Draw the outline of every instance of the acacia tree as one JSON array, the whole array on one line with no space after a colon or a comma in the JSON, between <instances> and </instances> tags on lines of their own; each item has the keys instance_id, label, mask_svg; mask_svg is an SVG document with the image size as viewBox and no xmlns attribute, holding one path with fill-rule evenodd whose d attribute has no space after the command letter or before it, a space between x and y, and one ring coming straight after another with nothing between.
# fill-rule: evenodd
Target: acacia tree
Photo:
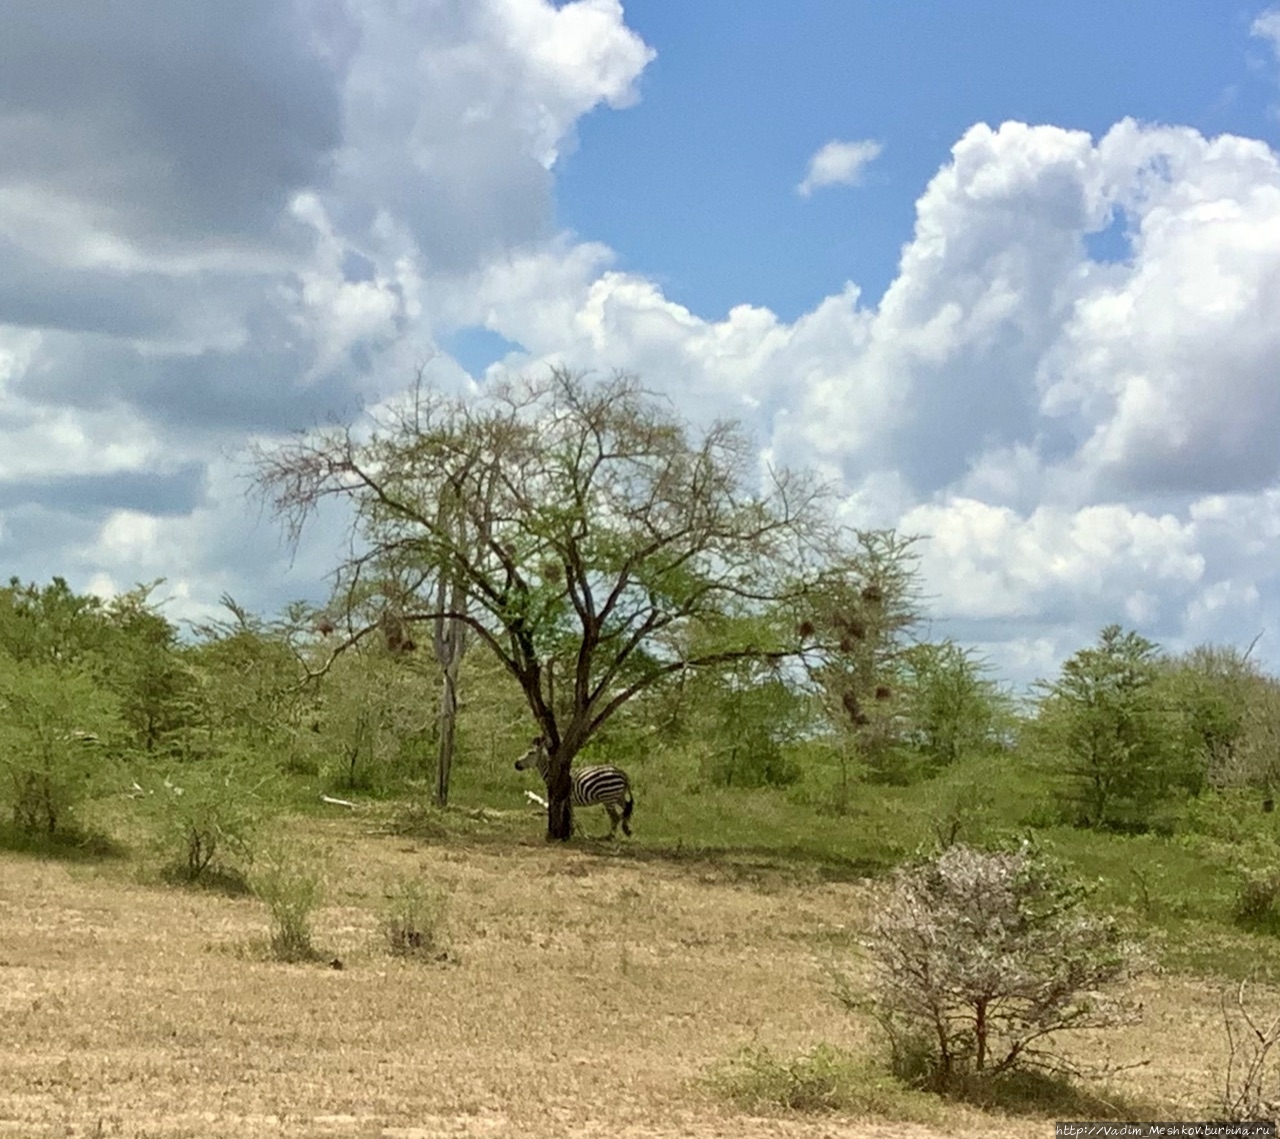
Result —
<instances>
[{"instance_id":1,"label":"acacia tree","mask_svg":"<svg viewBox=\"0 0 1280 1139\"><path fill-rule=\"evenodd\" d=\"M815 587L808 592L803 603L801 631L806 639L805 665L839 739L840 782L836 807L841 813L848 808L851 755L878 779L891 782L902 781L897 746L902 729L903 656L908 647L907 634L921 620L917 559L913 548L917 539L887 531L856 531L852 547L828 564Z\"/></svg>"},{"instance_id":2,"label":"acacia tree","mask_svg":"<svg viewBox=\"0 0 1280 1139\"><path fill-rule=\"evenodd\" d=\"M1162 662L1156 683L1161 700L1175 720L1179 730L1179 746L1202 767L1210 784L1219 788L1253 786L1269 797L1277 769L1276 732L1265 730L1268 717L1258 715L1266 707L1265 693L1270 682L1249 655L1233 647L1204 644Z\"/></svg>"},{"instance_id":3,"label":"acacia tree","mask_svg":"<svg viewBox=\"0 0 1280 1139\"><path fill-rule=\"evenodd\" d=\"M687 669L747 659L781 659L800 650L799 635L743 617L796 599L819 574L834 540L819 485L790 471L759 468L758 453L735 425L718 421L696 437L667 406L626 375L595 385L561 368L542 378L492 386L476 399L451 398L417 383L406 398L360 431L349 424L315 432L256 454L258 485L294 538L322 501L338 498L353 506L353 552L338 569L341 594L363 599L368 581L398 581L394 620L406 626L446 619L464 624L517 681L548 752L548 838L571 837L571 763L577 754L628 700ZM379 624L352 605L340 651L374 632Z\"/></svg>"},{"instance_id":4,"label":"acacia tree","mask_svg":"<svg viewBox=\"0 0 1280 1139\"><path fill-rule=\"evenodd\" d=\"M1042 695L1030 736L1039 742L1048 762L1064 780L1066 792L1078 802L1078 822L1091 828L1145 826L1154 806L1178 789L1195 793L1203 782L1204 770L1200 758L1179 747L1177 725L1162 702L1157 682L1160 668L1159 646L1138 634L1114 624L1103 628L1096 646L1081 650L1064 663L1057 681L1036 683Z\"/></svg>"},{"instance_id":5,"label":"acacia tree","mask_svg":"<svg viewBox=\"0 0 1280 1139\"><path fill-rule=\"evenodd\" d=\"M920 642L911 646L902 654L903 676L909 723L908 737L927 770L938 770L966 755L995 747L1014 721L1013 701L988 674L988 666L971 651L948 638L938 642Z\"/></svg>"}]
</instances>

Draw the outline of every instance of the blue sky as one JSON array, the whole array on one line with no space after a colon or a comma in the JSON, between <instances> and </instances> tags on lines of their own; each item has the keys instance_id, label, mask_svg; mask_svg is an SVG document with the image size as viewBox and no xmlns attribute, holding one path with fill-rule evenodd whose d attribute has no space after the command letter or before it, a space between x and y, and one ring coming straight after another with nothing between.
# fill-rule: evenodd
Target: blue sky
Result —
<instances>
[{"instance_id":1,"label":"blue sky","mask_svg":"<svg viewBox=\"0 0 1280 1139\"><path fill-rule=\"evenodd\" d=\"M659 0L627 3L626 20L658 53L640 80L641 101L621 115L598 109L578 126L579 148L567 157L557 175L557 216L562 225L617 249L622 267L659 279L667 296L713 318L742 302L764 305L790 321L852 279L874 304L894 276L901 245L911 237L916 200L964 131L974 123L1016 120L1078 128L1100 135L1121 118L1191 125L1210 135L1229 130L1277 142L1274 77L1265 46L1248 34L1258 9L1214 0L1144 0L1030 4L1016 0L890 4L859 0L781 4L760 0L675 5ZM800 198L794 193L810 155L829 139L881 139L885 150L858 187Z\"/></svg>"},{"instance_id":2,"label":"blue sky","mask_svg":"<svg viewBox=\"0 0 1280 1139\"><path fill-rule=\"evenodd\" d=\"M840 489L843 521L919 534L934 634L976 646L1015 684L1028 684L1117 620L1177 651L1207 641L1245 645L1280 671L1280 7L1220 0L914 3L619 0L226 0L0 3L0 565L5 573L107 594L162 577L171 618L207 618L224 592L265 613L296 597L321 601L342 542L342 517L322 517L295 554L243 494L246 446L394 397L418 371L448 392L551 365L635 372L692 420L739 417L773 461L814 466Z\"/></svg>"}]
</instances>

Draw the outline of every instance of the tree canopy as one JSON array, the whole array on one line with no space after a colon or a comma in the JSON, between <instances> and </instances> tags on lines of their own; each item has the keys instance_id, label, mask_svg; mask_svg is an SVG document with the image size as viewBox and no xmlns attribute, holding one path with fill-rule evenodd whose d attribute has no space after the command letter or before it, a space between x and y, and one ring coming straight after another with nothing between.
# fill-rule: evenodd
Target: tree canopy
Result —
<instances>
[{"instance_id":1,"label":"tree canopy","mask_svg":"<svg viewBox=\"0 0 1280 1139\"><path fill-rule=\"evenodd\" d=\"M830 567L838 541L821 485L809 476L760 464L759 452L734 424L717 421L696 436L666 403L623 374L595 385L560 368L541 378L490 387L475 398L450 397L418 384L406 399L366 424L329 427L257 453L258 486L295 537L323 500L340 499L352 505L352 552L336 573L345 631L338 650L380 631L392 648L412 646L415 625L445 617L465 624L518 682L551 757L549 836L569 837L569 763L606 721L633 696L684 670L748 659L781 660L802 650L797 607Z\"/></svg>"}]
</instances>

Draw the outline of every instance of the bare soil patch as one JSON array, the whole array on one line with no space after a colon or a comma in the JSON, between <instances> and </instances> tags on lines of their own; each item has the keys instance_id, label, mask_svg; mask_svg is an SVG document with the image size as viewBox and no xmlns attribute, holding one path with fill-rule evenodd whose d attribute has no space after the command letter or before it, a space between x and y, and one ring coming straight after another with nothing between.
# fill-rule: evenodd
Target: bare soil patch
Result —
<instances>
[{"instance_id":1,"label":"bare soil patch","mask_svg":"<svg viewBox=\"0 0 1280 1139\"><path fill-rule=\"evenodd\" d=\"M835 1006L823 973L823 962L847 955L867 902L856 883L787 882L781 875L746 884L707 865L673 866L528 845L453 849L364 834L347 822L324 829L335 850L330 901L317 922L317 940L344 968L274 964L245 950L266 933L266 913L259 902L136 883L122 867L69 866L0 854L0 1136L244 1137L275 1136L654 1137L856 1136L925 1139L935 1135L1045 1136L1048 1120L998 1119L950 1107L944 1132L889 1121L820 1116L747 1117L714 1097L700 1082L708 1067L752 1042L791 1055L820 1042L853 1048L870 1045L869 1030ZM1164 981L1148 993L1149 1008L1168 1038L1153 1047L1150 1032L1118 1033L1106 1046L1120 1059L1146 1048L1159 1062L1128 1077L1133 1090L1163 1099L1174 1085L1194 1104L1209 1098L1216 1006L1207 990ZM453 889L448 940L455 960L428 964L391 958L377 935L388 879L417 873Z\"/></svg>"}]
</instances>

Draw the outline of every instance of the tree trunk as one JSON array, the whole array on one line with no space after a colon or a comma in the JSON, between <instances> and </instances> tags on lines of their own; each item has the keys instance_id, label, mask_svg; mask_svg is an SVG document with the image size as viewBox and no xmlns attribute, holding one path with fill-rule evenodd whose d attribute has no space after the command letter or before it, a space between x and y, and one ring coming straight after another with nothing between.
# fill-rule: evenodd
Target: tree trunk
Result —
<instances>
[{"instance_id":1,"label":"tree trunk","mask_svg":"<svg viewBox=\"0 0 1280 1139\"><path fill-rule=\"evenodd\" d=\"M440 723L439 748L437 765L436 802L439 807L447 806L456 731L457 693L457 679L462 653L456 652L444 668L439 719Z\"/></svg>"},{"instance_id":2,"label":"tree trunk","mask_svg":"<svg viewBox=\"0 0 1280 1139\"><path fill-rule=\"evenodd\" d=\"M975 1019L975 1034L976 1054L975 1066L978 1072L984 1071L986 1064L988 1041L987 1004L985 1000L980 1000L977 1005Z\"/></svg>"},{"instance_id":3,"label":"tree trunk","mask_svg":"<svg viewBox=\"0 0 1280 1139\"><path fill-rule=\"evenodd\" d=\"M439 807L447 806L456 729L457 703L457 683L461 662L467 647L466 626L456 617L442 615L435 620L433 631L433 648L436 659L442 668L443 675L439 722L439 742L435 799ZM460 612L465 604L465 597L456 582L450 583L442 576L437 585L437 606L443 615L447 603L453 613Z\"/></svg>"},{"instance_id":4,"label":"tree trunk","mask_svg":"<svg viewBox=\"0 0 1280 1139\"><path fill-rule=\"evenodd\" d=\"M548 823L547 840L568 841L571 837L573 828L571 794L572 784L569 762L563 762L557 757L551 757L551 764L546 781L548 796Z\"/></svg>"}]
</instances>

